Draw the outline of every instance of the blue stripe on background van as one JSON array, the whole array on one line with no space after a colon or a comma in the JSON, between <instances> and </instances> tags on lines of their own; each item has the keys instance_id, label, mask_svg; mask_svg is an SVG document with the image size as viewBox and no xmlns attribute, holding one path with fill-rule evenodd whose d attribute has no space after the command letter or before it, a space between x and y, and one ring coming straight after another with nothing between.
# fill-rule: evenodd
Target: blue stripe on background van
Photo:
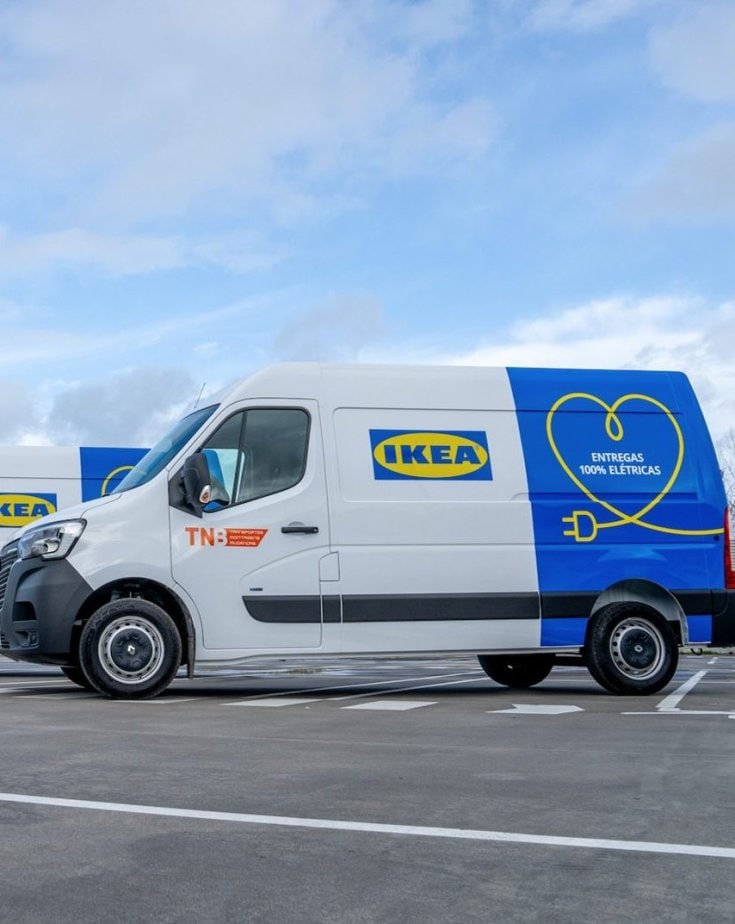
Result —
<instances>
[{"instance_id":1,"label":"blue stripe on background van","mask_svg":"<svg viewBox=\"0 0 735 924\"><path fill-rule=\"evenodd\" d=\"M133 448L80 447L80 456L82 495L82 501L88 501L111 493L128 473L146 453L148 449Z\"/></svg>"}]
</instances>

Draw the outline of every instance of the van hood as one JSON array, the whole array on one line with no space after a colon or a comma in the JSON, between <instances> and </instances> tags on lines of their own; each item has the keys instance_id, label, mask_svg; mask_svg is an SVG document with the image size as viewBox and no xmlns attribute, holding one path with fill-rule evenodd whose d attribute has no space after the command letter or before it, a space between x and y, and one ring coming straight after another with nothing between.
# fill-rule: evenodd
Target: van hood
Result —
<instances>
[{"instance_id":1,"label":"van hood","mask_svg":"<svg viewBox=\"0 0 735 924\"><path fill-rule=\"evenodd\" d=\"M11 535L5 545L16 541L24 534L37 528L61 521L84 518L89 511L120 500L121 494L112 494L67 507L38 519L20 528Z\"/></svg>"}]
</instances>

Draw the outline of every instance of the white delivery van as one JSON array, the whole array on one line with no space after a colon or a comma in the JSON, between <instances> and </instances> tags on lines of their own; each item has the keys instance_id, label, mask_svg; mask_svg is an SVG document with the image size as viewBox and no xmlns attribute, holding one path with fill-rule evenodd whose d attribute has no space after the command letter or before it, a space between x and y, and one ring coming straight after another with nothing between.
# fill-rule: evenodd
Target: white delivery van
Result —
<instances>
[{"instance_id":1,"label":"white delivery van","mask_svg":"<svg viewBox=\"0 0 735 924\"><path fill-rule=\"evenodd\" d=\"M59 510L111 493L148 450L129 447L14 446L0 447L0 542L6 542L18 529Z\"/></svg>"},{"instance_id":2,"label":"white delivery van","mask_svg":"<svg viewBox=\"0 0 735 924\"><path fill-rule=\"evenodd\" d=\"M514 688L541 682L559 660L584 662L601 686L620 694L656 692L671 680L681 645L735 642L735 588L725 494L705 421L686 377L677 373L484 368L289 364L266 369L247 378L218 403L194 411L173 428L140 462L112 494L45 518L3 548L0 563L0 651L11 658L60 665L72 680L114 698L150 697L165 689L183 662L192 676L197 666L234 665L254 656L476 654L490 678Z\"/></svg>"}]
</instances>

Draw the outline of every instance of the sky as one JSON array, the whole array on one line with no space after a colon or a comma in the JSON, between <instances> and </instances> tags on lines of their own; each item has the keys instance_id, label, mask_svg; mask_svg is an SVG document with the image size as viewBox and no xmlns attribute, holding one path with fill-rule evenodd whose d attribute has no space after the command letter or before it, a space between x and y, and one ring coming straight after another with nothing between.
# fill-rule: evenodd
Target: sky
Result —
<instances>
[{"instance_id":1,"label":"sky","mask_svg":"<svg viewBox=\"0 0 735 924\"><path fill-rule=\"evenodd\" d=\"M208 0L0 0L0 424L5 444L149 446L171 422L206 396L261 366L289 360L680 369L690 374L716 439L735 423L735 0Z\"/></svg>"}]
</instances>

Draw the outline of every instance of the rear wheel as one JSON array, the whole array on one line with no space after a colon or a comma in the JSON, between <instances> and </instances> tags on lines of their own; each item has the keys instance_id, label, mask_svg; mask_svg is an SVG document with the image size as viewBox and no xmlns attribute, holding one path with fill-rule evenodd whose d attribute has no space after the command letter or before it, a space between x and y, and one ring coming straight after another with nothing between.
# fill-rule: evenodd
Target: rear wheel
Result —
<instances>
[{"instance_id":1,"label":"rear wheel","mask_svg":"<svg viewBox=\"0 0 735 924\"><path fill-rule=\"evenodd\" d=\"M670 624L654 611L635 604L619 604L603 610L591 624L585 648L585 657L588 668L594 679L608 691L623 695L643 695L656 693L668 684L676 671L679 653L677 641Z\"/></svg>"},{"instance_id":2,"label":"rear wheel","mask_svg":"<svg viewBox=\"0 0 735 924\"><path fill-rule=\"evenodd\" d=\"M182 648L180 635L174 622L164 610L151 602L136 598L127 598L113 601L104 605L92 615L83 628L80 643L80 662L83 673L98 691L111 698L130 699L150 698L164 690L175 676L181 661Z\"/></svg>"},{"instance_id":3,"label":"rear wheel","mask_svg":"<svg viewBox=\"0 0 735 924\"><path fill-rule=\"evenodd\" d=\"M507 687L517 689L527 689L543 681L549 675L554 663L554 655L479 655L478 659L481 666L487 675L496 682Z\"/></svg>"}]
</instances>

